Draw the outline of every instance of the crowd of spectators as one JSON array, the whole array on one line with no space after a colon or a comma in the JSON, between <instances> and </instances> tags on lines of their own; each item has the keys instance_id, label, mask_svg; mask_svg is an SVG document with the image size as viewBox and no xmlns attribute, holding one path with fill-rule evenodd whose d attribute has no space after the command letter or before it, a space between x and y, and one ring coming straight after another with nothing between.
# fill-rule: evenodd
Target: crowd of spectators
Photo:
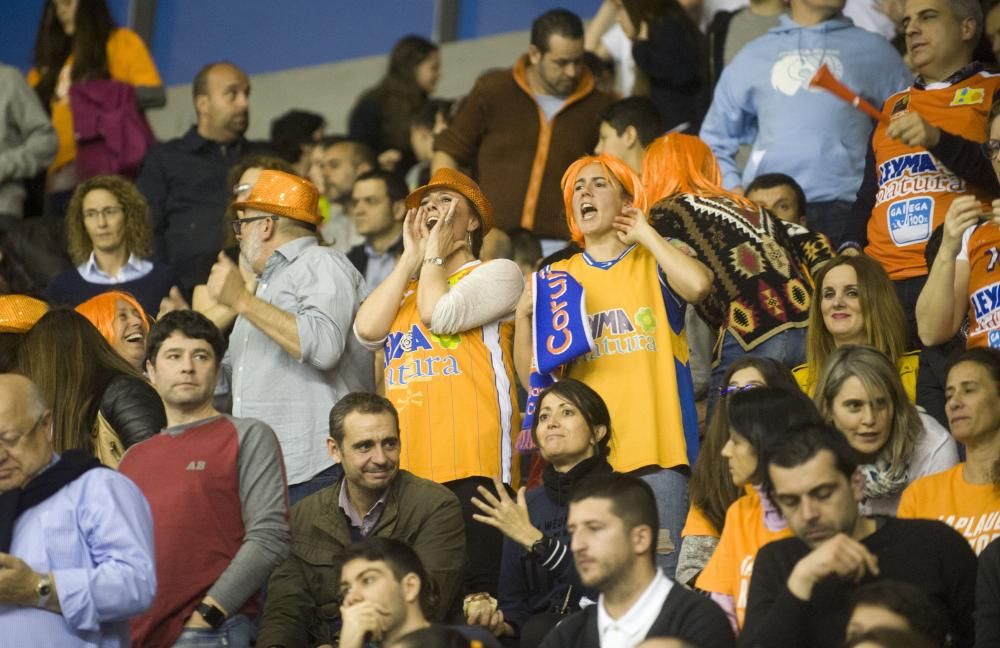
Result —
<instances>
[{"instance_id":1,"label":"crowd of spectators","mask_svg":"<svg viewBox=\"0 0 1000 648\"><path fill-rule=\"evenodd\" d=\"M761 0L714 7L687 0L605 0L589 25L565 8L546 11L533 22L526 52L507 69L486 71L461 99L434 97L445 50L420 36L405 36L393 47L385 76L355 99L344 133L295 105L271 124L269 143L247 140L251 78L233 61L208 62L191 81L196 123L174 140L147 142L144 111L163 102L163 86L142 38L114 24L103 0L48 0L27 79L0 65L0 643L21 646L632 648L639 646L988 648L1000 643L1000 99L989 44L1000 46L1000 12L970 0L904 0L882 3L878 16L848 0ZM808 82L821 65L881 113L879 120Z\"/></svg>"}]
</instances>

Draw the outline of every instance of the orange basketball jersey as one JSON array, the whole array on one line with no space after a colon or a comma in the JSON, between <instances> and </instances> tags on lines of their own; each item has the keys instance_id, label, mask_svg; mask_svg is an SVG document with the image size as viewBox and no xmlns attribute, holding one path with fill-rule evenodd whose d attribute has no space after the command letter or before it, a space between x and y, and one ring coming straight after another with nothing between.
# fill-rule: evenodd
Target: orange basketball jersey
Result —
<instances>
[{"instance_id":1,"label":"orange basketball jersey","mask_svg":"<svg viewBox=\"0 0 1000 648\"><path fill-rule=\"evenodd\" d=\"M989 203L992 197L971 186L948 169L926 149L913 148L887 136L885 124L879 123L873 133L872 146L874 151L878 186L875 204L868 222L868 245L865 251L882 265L894 281L925 275L928 271L924 258L925 246L934 228L941 224L951 202L960 195L974 192L983 203ZM983 142L986 137L986 118L1000 82L1000 75L979 71L957 82L932 84L925 88L911 87L888 98L882 110L896 119L910 111L915 111L939 129L972 141Z\"/></svg>"},{"instance_id":2,"label":"orange basketball jersey","mask_svg":"<svg viewBox=\"0 0 1000 648\"><path fill-rule=\"evenodd\" d=\"M968 311L969 327L967 347L987 346L1000 349L1000 267L1000 228L995 223L987 222L976 227L963 238L963 255L969 264L969 278L968 291L969 307Z\"/></svg>"},{"instance_id":3,"label":"orange basketball jersey","mask_svg":"<svg viewBox=\"0 0 1000 648\"><path fill-rule=\"evenodd\" d=\"M385 392L399 412L402 445L400 467L422 477L441 483L474 476L499 477L506 483L516 483L517 467L513 457L514 436L519 428L519 415L513 378L513 320L497 321L454 335L433 335L422 323L417 307L417 281L412 281L405 292L400 308L385 343ZM448 278L452 286L482 264L478 261L466 265Z\"/></svg>"}]
</instances>

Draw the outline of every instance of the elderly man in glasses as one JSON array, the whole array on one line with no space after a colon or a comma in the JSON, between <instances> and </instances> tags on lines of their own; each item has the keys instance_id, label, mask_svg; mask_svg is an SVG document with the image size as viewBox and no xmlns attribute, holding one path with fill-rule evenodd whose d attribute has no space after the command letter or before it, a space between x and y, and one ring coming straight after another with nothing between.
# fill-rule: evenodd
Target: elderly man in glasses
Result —
<instances>
[{"instance_id":1,"label":"elderly man in glasses","mask_svg":"<svg viewBox=\"0 0 1000 648\"><path fill-rule=\"evenodd\" d=\"M928 268L924 258L925 247L934 229L941 224L953 199L970 192L985 202L1000 193L1000 184L979 148L986 129L986 118L1000 86L1000 77L989 73L973 60L973 52L983 30L983 14L976 0L906 0L902 22L910 64L918 74L912 86L886 99L883 110L890 120L875 126L867 159L865 173L853 214L859 231L867 224L867 232L858 232L866 253L879 262L889 274L909 320L911 337L915 338L914 312L917 298L927 278Z\"/></svg>"},{"instance_id":2,"label":"elderly man in glasses","mask_svg":"<svg viewBox=\"0 0 1000 648\"><path fill-rule=\"evenodd\" d=\"M241 262L258 276L256 295L249 292L236 264L221 252L206 284L210 297L238 314L223 363L222 386L229 382L233 416L259 419L269 424L279 439L285 464L290 504L334 482L342 473L325 452L326 418L331 406L349 392L370 392L374 390L373 357L352 335L352 323L365 290L364 279L341 252L318 245L318 189L307 180L281 171L263 170L245 198L236 200L233 228L239 242Z\"/></svg>"},{"instance_id":3,"label":"elderly man in glasses","mask_svg":"<svg viewBox=\"0 0 1000 648\"><path fill-rule=\"evenodd\" d=\"M56 455L52 443L52 414L36 385L22 375L0 374L0 622L4 646L129 646L129 619L149 608L156 590L152 519L149 505L138 487L125 476L104 467L87 453L75 449Z\"/></svg>"}]
</instances>

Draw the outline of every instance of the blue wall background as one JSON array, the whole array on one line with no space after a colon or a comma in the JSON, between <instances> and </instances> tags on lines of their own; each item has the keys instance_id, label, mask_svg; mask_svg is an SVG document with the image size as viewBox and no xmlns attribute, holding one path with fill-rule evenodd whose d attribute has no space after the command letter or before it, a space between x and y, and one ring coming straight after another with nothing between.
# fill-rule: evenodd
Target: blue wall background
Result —
<instances>
[{"instance_id":1,"label":"blue wall background","mask_svg":"<svg viewBox=\"0 0 1000 648\"><path fill-rule=\"evenodd\" d=\"M159 0L151 49L160 73L168 85L188 83L205 62L222 59L231 59L252 74L321 64L386 53L398 38L410 32L430 38L433 29L435 0ZM458 36L462 40L527 29L534 17L552 7L565 6L586 20L596 12L601 0L460 0ZM28 70L35 36L45 0L2 0L4 17L0 20L0 61ZM128 0L106 0L118 24L127 24Z\"/></svg>"}]
</instances>

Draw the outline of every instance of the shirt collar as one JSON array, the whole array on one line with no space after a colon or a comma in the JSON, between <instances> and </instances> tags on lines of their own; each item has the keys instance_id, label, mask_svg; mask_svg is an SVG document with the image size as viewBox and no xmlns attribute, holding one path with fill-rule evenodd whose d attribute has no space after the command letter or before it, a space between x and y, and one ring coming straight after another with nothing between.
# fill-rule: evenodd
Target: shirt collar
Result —
<instances>
[{"instance_id":1,"label":"shirt collar","mask_svg":"<svg viewBox=\"0 0 1000 648\"><path fill-rule=\"evenodd\" d=\"M961 68L945 79L937 82L929 83L925 82L921 75L918 75L914 83L914 88L923 90L930 89L940 89L962 81L982 71L983 67L980 62L973 61Z\"/></svg>"},{"instance_id":2,"label":"shirt collar","mask_svg":"<svg viewBox=\"0 0 1000 648\"><path fill-rule=\"evenodd\" d=\"M91 275L98 275L113 279L102 270L99 267L96 262L96 253L92 251L88 259L84 264L83 271ZM129 270L142 271L141 260L134 254L130 254L126 262L119 271L119 275L124 271Z\"/></svg>"},{"instance_id":3,"label":"shirt collar","mask_svg":"<svg viewBox=\"0 0 1000 648\"><path fill-rule=\"evenodd\" d=\"M661 571L657 569L654 578L641 595L625 614L614 620L606 611L605 607L604 594L600 596L598 603L598 627L599 633L602 637L608 629L615 626L623 632L634 635L643 630L646 634L661 611L663 604L673 585L672 581L663 575ZM644 637L634 637L640 641Z\"/></svg>"},{"instance_id":4,"label":"shirt collar","mask_svg":"<svg viewBox=\"0 0 1000 648\"><path fill-rule=\"evenodd\" d=\"M388 255L394 256L402 251L403 245L403 235L401 233L398 239L389 247L384 252L380 252L370 245L367 239L363 245L366 255L371 258L379 258Z\"/></svg>"},{"instance_id":5,"label":"shirt collar","mask_svg":"<svg viewBox=\"0 0 1000 648\"><path fill-rule=\"evenodd\" d=\"M266 262L264 271L262 276L277 268L293 261L307 249L319 245L316 237L310 235L297 238L286 243L274 250Z\"/></svg>"},{"instance_id":6,"label":"shirt collar","mask_svg":"<svg viewBox=\"0 0 1000 648\"><path fill-rule=\"evenodd\" d=\"M242 136L224 145L222 143L206 139L198 133L197 125L193 125L182 137L180 141L183 148L190 152L195 152L209 145L217 147L225 146L227 149L236 146L238 151L245 139Z\"/></svg>"},{"instance_id":7,"label":"shirt collar","mask_svg":"<svg viewBox=\"0 0 1000 648\"><path fill-rule=\"evenodd\" d=\"M340 508L348 517L352 526L361 529L366 521L370 521L373 516L378 516L386 504L388 493L387 488L380 498L372 505L371 509L362 515L351 502L348 495L347 482L346 478L342 480L340 491L338 498L338 504Z\"/></svg>"}]
</instances>

